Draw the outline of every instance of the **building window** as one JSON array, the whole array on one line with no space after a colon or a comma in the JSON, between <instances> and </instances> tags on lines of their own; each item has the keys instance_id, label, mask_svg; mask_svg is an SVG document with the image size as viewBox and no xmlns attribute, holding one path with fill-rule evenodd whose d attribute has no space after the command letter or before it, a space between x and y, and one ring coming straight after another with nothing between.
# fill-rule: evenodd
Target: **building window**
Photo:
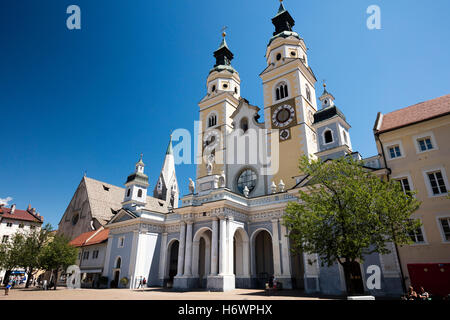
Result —
<instances>
[{"instance_id":1,"label":"building window","mask_svg":"<svg viewBox=\"0 0 450 320\"><path fill-rule=\"evenodd\" d=\"M310 89L308 85L306 85L306 96L308 101L311 101L311 93Z\"/></svg>"},{"instance_id":2,"label":"building window","mask_svg":"<svg viewBox=\"0 0 450 320\"><path fill-rule=\"evenodd\" d=\"M420 227L416 230L411 232L409 235L411 239L414 243L423 243L425 242L421 227Z\"/></svg>"},{"instance_id":3,"label":"building window","mask_svg":"<svg viewBox=\"0 0 450 320\"><path fill-rule=\"evenodd\" d=\"M127 192L127 197L130 197L131 189L128 189Z\"/></svg>"},{"instance_id":4,"label":"building window","mask_svg":"<svg viewBox=\"0 0 450 320\"><path fill-rule=\"evenodd\" d=\"M76 225L79 219L79 214L74 214L74 216L72 218L72 224L75 225Z\"/></svg>"},{"instance_id":5,"label":"building window","mask_svg":"<svg viewBox=\"0 0 450 320\"><path fill-rule=\"evenodd\" d=\"M324 138L325 144L328 144L333 142L333 138L332 131L330 130L326 130L324 133Z\"/></svg>"},{"instance_id":6,"label":"building window","mask_svg":"<svg viewBox=\"0 0 450 320\"><path fill-rule=\"evenodd\" d=\"M93 253L92 257L93 259L97 259L98 257L99 251L98 250L94 250Z\"/></svg>"},{"instance_id":7,"label":"building window","mask_svg":"<svg viewBox=\"0 0 450 320\"><path fill-rule=\"evenodd\" d=\"M216 87L217 86L213 85L211 91L214 92L216 91Z\"/></svg>"},{"instance_id":8,"label":"building window","mask_svg":"<svg viewBox=\"0 0 450 320\"><path fill-rule=\"evenodd\" d=\"M12 223L7 223L7 227L12 227Z\"/></svg>"},{"instance_id":9,"label":"building window","mask_svg":"<svg viewBox=\"0 0 450 320\"><path fill-rule=\"evenodd\" d=\"M217 125L217 115L211 115L208 119L208 127L212 127Z\"/></svg>"},{"instance_id":10,"label":"building window","mask_svg":"<svg viewBox=\"0 0 450 320\"><path fill-rule=\"evenodd\" d=\"M433 148L433 145L430 137L425 137L427 138L422 138L417 140L419 148L420 151L423 152L434 149Z\"/></svg>"},{"instance_id":11,"label":"building window","mask_svg":"<svg viewBox=\"0 0 450 320\"><path fill-rule=\"evenodd\" d=\"M118 242L118 246L119 248L123 248L124 246L124 237L120 237Z\"/></svg>"},{"instance_id":12,"label":"building window","mask_svg":"<svg viewBox=\"0 0 450 320\"><path fill-rule=\"evenodd\" d=\"M20 228L24 228L24 224L22 223L20 223L18 227Z\"/></svg>"},{"instance_id":13,"label":"building window","mask_svg":"<svg viewBox=\"0 0 450 320\"><path fill-rule=\"evenodd\" d=\"M248 123L248 119L246 118L242 118L240 122L240 127L243 131L245 133L248 129L249 125Z\"/></svg>"},{"instance_id":14,"label":"building window","mask_svg":"<svg viewBox=\"0 0 450 320\"><path fill-rule=\"evenodd\" d=\"M345 144L348 144L348 140L347 135L345 131L343 131L343 135Z\"/></svg>"},{"instance_id":15,"label":"building window","mask_svg":"<svg viewBox=\"0 0 450 320\"><path fill-rule=\"evenodd\" d=\"M119 256L116 261L116 266L114 267L118 268L121 268L121 259Z\"/></svg>"},{"instance_id":16,"label":"building window","mask_svg":"<svg viewBox=\"0 0 450 320\"><path fill-rule=\"evenodd\" d=\"M404 193L407 194L411 191L411 189L408 178L404 177L406 178L401 178L396 180L400 183L400 184Z\"/></svg>"},{"instance_id":17,"label":"building window","mask_svg":"<svg viewBox=\"0 0 450 320\"><path fill-rule=\"evenodd\" d=\"M138 192L138 197L141 198L142 196L142 189L139 189Z\"/></svg>"},{"instance_id":18,"label":"building window","mask_svg":"<svg viewBox=\"0 0 450 320\"><path fill-rule=\"evenodd\" d=\"M450 241L450 218L441 218L440 221L441 226L443 234L445 241Z\"/></svg>"},{"instance_id":19,"label":"building window","mask_svg":"<svg viewBox=\"0 0 450 320\"><path fill-rule=\"evenodd\" d=\"M396 145L388 148L391 160L396 158L401 157L400 145Z\"/></svg>"},{"instance_id":20,"label":"building window","mask_svg":"<svg viewBox=\"0 0 450 320\"><path fill-rule=\"evenodd\" d=\"M280 100L285 98L288 97L288 87L286 83L284 82L280 82L276 87L275 93L276 95L276 100Z\"/></svg>"},{"instance_id":21,"label":"building window","mask_svg":"<svg viewBox=\"0 0 450 320\"><path fill-rule=\"evenodd\" d=\"M433 194L434 195L439 195L446 194L447 192L447 188L444 181L443 176L441 171L436 171L434 172L427 172L427 174L430 184Z\"/></svg>"},{"instance_id":22,"label":"building window","mask_svg":"<svg viewBox=\"0 0 450 320\"><path fill-rule=\"evenodd\" d=\"M83 259L86 260L90 259L89 258L89 251L85 251L83 255Z\"/></svg>"},{"instance_id":23,"label":"building window","mask_svg":"<svg viewBox=\"0 0 450 320\"><path fill-rule=\"evenodd\" d=\"M78 255L78 260L82 259L81 258L81 252L79 252Z\"/></svg>"},{"instance_id":24,"label":"building window","mask_svg":"<svg viewBox=\"0 0 450 320\"><path fill-rule=\"evenodd\" d=\"M276 60L279 61L280 61L282 57L281 53L278 53L276 56Z\"/></svg>"},{"instance_id":25,"label":"building window","mask_svg":"<svg viewBox=\"0 0 450 320\"><path fill-rule=\"evenodd\" d=\"M257 177L256 173L252 170L250 169L246 169L248 170L243 171L238 178L237 182L237 186L238 190L242 195L245 187L246 185L250 193L256 186Z\"/></svg>"},{"instance_id":26,"label":"building window","mask_svg":"<svg viewBox=\"0 0 450 320\"><path fill-rule=\"evenodd\" d=\"M37 226L31 225L30 228L32 230L34 230L36 227Z\"/></svg>"},{"instance_id":27,"label":"building window","mask_svg":"<svg viewBox=\"0 0 450 320\"><path fill-rule=\"evenodd\" d=\"M2 238L2 243L7 243L9 238L9 236L8 235L4 235Z\"/></svg>"}]
</instances>

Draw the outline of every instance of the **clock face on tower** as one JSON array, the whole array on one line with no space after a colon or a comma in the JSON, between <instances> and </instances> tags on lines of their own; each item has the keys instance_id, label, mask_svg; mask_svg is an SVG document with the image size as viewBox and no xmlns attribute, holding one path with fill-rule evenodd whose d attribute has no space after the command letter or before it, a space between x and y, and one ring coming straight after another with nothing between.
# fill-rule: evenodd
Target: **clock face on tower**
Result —
<instances>
[{"instance_id":1,"label":"clock face on tower","mask_svg":"<svg viewBox=\"0 0 450 320\"><path fill-rule=\"evenodd\" d=\"M276 108L273 112L272 119L273 125L279 128L284 128L290 125L294 119L295 115L295 113L294 108L290 105L284 104L286 105L281 105Z\"/></svg>"}]
</instances>

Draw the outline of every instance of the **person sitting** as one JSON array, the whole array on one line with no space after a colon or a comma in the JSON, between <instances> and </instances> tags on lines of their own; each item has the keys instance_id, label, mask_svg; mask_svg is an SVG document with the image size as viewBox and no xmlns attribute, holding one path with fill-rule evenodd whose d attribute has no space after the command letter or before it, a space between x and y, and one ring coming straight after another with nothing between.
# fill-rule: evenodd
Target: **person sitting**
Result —
<instances>
[{"instance_id":1,"label":"person sitting","mask_svg":"<svg viewBox=\"0 0 450 320\"><path fill-rule=\"evenodd\" d=\"M420 291L419 298L422 300L429 300L429 293L425 291L426 290L422 287L420 287Z\"/></svg>"},{"instance_id":2,"label":"person sitting","mask_svg":"<svg viewBox=\"0 0 450 320\"><path fill-rule=\"evenodd\" d=\"M416 292L414 290L412 286L410 286L408 290L407 297L406 295L407 300L417 300L418 297Z\"/></svg>"}]
</instances>

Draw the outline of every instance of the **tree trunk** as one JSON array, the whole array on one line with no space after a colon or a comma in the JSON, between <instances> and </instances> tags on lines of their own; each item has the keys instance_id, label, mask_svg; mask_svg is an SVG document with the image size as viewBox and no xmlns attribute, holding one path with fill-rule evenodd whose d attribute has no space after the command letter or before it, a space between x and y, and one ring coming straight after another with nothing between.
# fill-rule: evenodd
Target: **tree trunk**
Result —
<instances>
[{"instance_id":1,"label":"tree trunk","mask_svg":"<svg viewBox=\"0 0 450 320\"><path fill-rule=\"evenodd\" d=\"M58 270L57 268L54 272L54 290L56 290L57 286Z\"/></svg>"},{"instance_id":2,"label":"tree trunk","mask_svg":"<svg viewBox=\"0 0 450 320\"><path fill-rule=\"evenodd\" d=\"M25 288L29 288L29 287L31 280L33 269L34 268L30 268L27 274L28 274L27 280L26 283Z\"/></svg>"},{"instance_id":3,"label":"tree trunk","mask_svg":"<svg viewBox=\"0 0 450 320\"><path fill-rule=\"evenodd\" d=\"M351 262L345 261L347 262L344 262L342 266L343 266L345 279L347 294L348 295L353 295L354 293L351 277Z\"/></svg>"}]
</instances>

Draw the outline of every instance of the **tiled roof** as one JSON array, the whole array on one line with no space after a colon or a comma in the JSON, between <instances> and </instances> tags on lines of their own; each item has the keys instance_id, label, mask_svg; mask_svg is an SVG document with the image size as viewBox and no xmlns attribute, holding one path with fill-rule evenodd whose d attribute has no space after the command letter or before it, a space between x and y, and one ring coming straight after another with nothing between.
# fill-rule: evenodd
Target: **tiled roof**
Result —
<instances>
[{"instance_id":1,"label":"tiled roof","mask_svg":"<svg viewBox=\"0 0 450 320\"><path fill-rule=\"evenodd\" d=\"M101 243L107 240L108 238L109 233L109 229L100 228L100 229L93 231L87 232L80 235L71 241L70 240L70 244L76 247L78 247L92 245Z\"/></svg>"},{"instance_id":2,"label":"tiled roof","mask_svg":"<svg viewBox=\"0 0 450 320\"><path fill-rule=\"evenodd\" d=\"M423 102L398 110L383 115L381 125L378 131L380 133L399 128L426 120L445 115L450 113L450 95L446 95L441 97Z\"/></svg>"},{"instance_id":3,"label":"tiled roof","mask_svg":"<svg viewBox=\"0 0 450 320\"><path fill-rule=\"evenodd\" d=\"M43 217L41 216L36 216L25 210L14 209L16 210L13 212L15 213L11 214L11 208L4 207L0 207L0 217L7 219L35 222L39 223L43 223Z\"/></svg>"},{"instance_id":4,"label":"tiled roof","mask_svg":"<svg viewBox=\"0 0 450 320\"><path fill-rule=\"evenodd\" d=\"M92 217L97 219L104 226L113 216L111 209L118 211L122 207L122 203L125 193L125 189L120 187L96 180L88 177L84 177L90 205ZM151 211L162 213L168 213L167 202L148 196L145 208Z\"/></svg>"}]
</instances>

